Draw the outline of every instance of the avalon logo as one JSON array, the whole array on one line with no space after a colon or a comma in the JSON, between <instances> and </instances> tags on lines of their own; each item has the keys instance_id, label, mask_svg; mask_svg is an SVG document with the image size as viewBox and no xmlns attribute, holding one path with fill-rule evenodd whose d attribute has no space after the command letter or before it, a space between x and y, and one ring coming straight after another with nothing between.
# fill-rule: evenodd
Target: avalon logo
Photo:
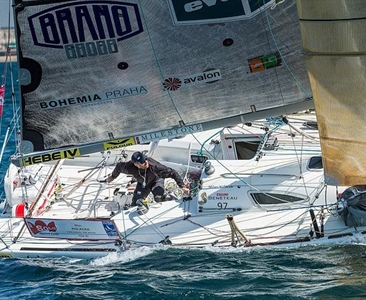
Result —
<instances>
[{"instance_id":1,"label":"avalon logo","mask_svg":"<svg viewBox=\"0 0 366 300\"><path fill-rule=\"evenodd\" d=\"M174 91L180 88L182 84L181 80L178 78L168 78L164 80L163 85L164 90Z\"/></svg>"},{"instance_id":2,"label":"avalon logo","mask_svg":"<svg viewBox=\"0 0 366 300\"><path fill-rule=\"evenodd\" d=\"M209 70L202 73L199 73L184 77L170 77L165 79L162 84L163 84L163 88L164 90L175 91L179 89L184 86L186 86L204 83L213 83L222 78L220 70L216 69L214 70Z\"/></svg>"},{"instance_id":3,"label":"avalon logo","mask_svg":"<svg viewBox=\"0 0 366 300\"><path fill-rule=\"evenodd\" d=\"M100 55L118 52L117 43L143 32L143 28L140 13L137 4L117 1L73 1L44 10L33 15L28 18L29 25L35 46L65 49L68 58L73 58Z\"/></svg>"}]
</instances>

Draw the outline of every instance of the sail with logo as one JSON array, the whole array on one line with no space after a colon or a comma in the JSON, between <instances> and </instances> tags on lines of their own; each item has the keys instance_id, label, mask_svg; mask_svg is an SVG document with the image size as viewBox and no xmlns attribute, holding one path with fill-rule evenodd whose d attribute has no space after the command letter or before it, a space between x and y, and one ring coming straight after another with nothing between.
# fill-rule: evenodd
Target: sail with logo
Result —
<instances>
[{"instance_id":1,"label":"sail with logo","mask_svg":"<svg viewBox=\"0 0 366 300\"><path fill-rule=\"evenodd\" d=\"M50 1L15 0L15 10L19 56L22 111L22 153L23 163L28 165L126 146L239 123L267 116L293 112L313 107L301 40L297 10L295 1L261 0L178 0L158 1L142 0Z\"/></svg>"}]
</instances>

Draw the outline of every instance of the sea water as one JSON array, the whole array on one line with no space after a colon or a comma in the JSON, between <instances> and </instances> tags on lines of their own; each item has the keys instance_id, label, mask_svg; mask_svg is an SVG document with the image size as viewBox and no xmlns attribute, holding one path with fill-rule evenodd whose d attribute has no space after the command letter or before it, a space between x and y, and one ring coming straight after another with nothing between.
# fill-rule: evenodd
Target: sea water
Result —
<instances>
[{"instance_id":1,"label":"sea water","mask_svg":"<svg viewBox=\"0 0 366 300\"><path fill-rule=\"evenodd\" d=\"M17 65L15 62L6 64L0 61L0 84L4 83L3 82L3 78L5 75L5 94L3 106L3 114L0 118L1 122L0 135L0 151L2 149L6 133L12 119L14 113L15 105L19 107L19 89L17 79L18 72L17 71ZM16 135L13 130L13 133L4 151L2 159L0 163L0 201L4 197L3 182L3 178L9 165L10 161L10 156L15 153L16 141ZM12 96L13 91L15 96L13 98ZM13 74L13 80L11 75L11 71ZM6 73L4 72L6 67Z\"/></svg>"},{"instance_id":2,"label":"sea water","mask_svg":"<svg viewBox=\"0 0 366 300\"><path fill-rule=\"evenodd\" d=\"M1 280L0 289L0 299L10 299L118 299L257 299L366 299L366 246L358 244L351 245L317 246L285 249L261 248L236 248L224 249L208 248L196 250L179 249L168 247L146 248L131 250L118 254L110 254L106 257L92 260L58 259L36 259L28 260L0 259Z\"/></svg>"}]
</instances>

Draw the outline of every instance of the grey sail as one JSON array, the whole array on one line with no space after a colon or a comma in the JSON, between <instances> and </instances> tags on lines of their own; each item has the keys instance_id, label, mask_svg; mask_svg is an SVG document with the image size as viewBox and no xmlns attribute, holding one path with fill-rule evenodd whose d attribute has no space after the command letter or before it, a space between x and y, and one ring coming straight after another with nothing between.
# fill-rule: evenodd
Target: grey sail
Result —
<instances>
[{"instance_id":1,"label":"grey sail","mask_svg":"<svg viewBox=\"0 0 366 300\"><path fill-rule=\"evenodd\" d=\"M56 151L54 155L42 154L26 164L79 155L83 153L104 150L114 146L147 142L152 139L178 135L188 131L202 130L285 113L290 113L313 106L301 39L296 1L240 0L223 1L215 0L192 1L185 0L153 1L149 0L111 1L46 1L17 1L15 10L21 74L21 85L23 149L24 154L38 152L42 153Z\"/></svg>"}]
</instances>

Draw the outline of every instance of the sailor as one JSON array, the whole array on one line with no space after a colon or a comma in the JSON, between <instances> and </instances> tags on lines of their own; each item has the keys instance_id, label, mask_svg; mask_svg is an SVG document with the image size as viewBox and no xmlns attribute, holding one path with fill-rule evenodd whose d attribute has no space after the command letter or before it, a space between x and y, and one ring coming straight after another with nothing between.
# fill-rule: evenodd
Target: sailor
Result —
<instances>
[{"instance_id":1,"label":"sailor","mask_svg":"<svg viewBox=\"0 0 366 300\"><path fill-rule=\"evenodd\" d=\"M133 176L137 182L131 205L134 206L138 205L141 201L147 197L151 191L156 202L171 200L171 196L165 194L164 183L164 178L171 178L175 180L178 186L182 189L185 194L189 194L189 188L184 183L180 175L173 169L162 164L150 157L146 157L142 152L136 152L131 156L131 160L127 162L118 162L110 176L107 177L106 182L110 182L119 176L120 173L129 174Z\"/></svg>"}]
</instances>

